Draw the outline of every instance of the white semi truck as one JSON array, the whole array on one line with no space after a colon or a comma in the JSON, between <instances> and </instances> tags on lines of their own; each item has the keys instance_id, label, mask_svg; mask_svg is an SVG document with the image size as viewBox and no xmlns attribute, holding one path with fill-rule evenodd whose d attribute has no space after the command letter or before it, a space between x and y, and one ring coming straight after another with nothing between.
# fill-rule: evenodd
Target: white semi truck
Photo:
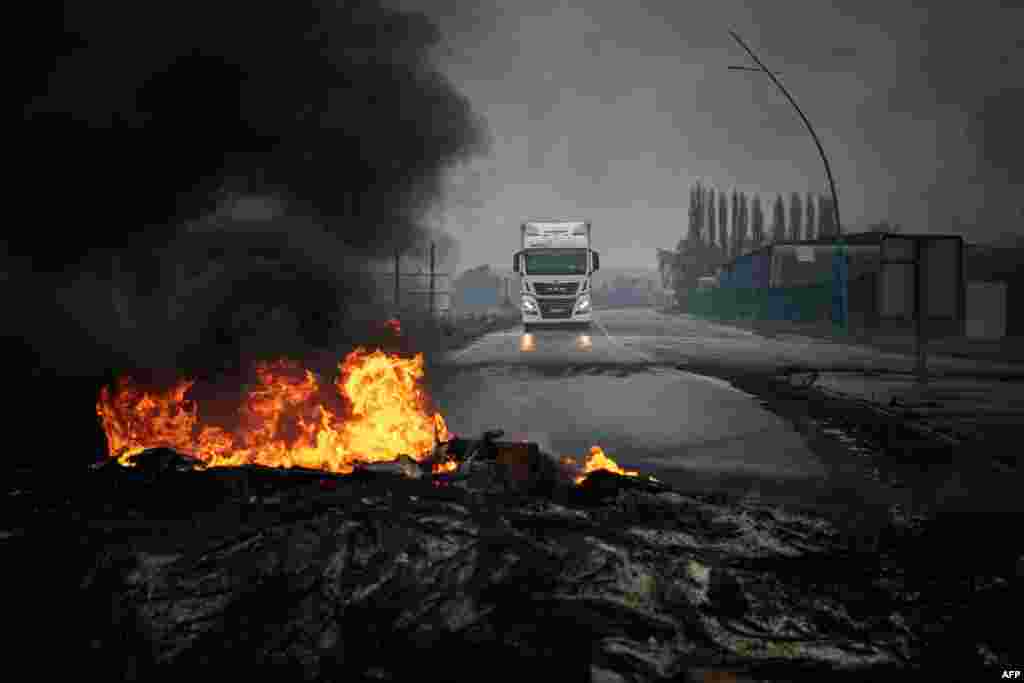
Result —
<instances>
[{"instance_id":1,"label":"white semi truck","mask_svg":"<svg viewBox=\"0 0 1024 683\"><path fill-rule=\"evenodd\" d=\"M514 255L513 270L520 275L521 310L524 329L529 330L534 324L590 325L592 318L592 274L599 269L599 255L591 249L591 223L584 220L531 220L521 224L521 249Z\"/></svg>"}]
</instances>

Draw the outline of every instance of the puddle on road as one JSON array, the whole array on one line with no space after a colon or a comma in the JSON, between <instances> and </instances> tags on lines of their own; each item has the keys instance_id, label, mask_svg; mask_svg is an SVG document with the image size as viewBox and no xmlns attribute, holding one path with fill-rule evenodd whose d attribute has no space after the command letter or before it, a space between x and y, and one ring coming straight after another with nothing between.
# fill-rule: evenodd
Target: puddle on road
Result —
<instances>
[{"instance_id":1,"label":"puddle on road","mask_svg":"<svg viewBox=\"0 0 1024 683\"><path fill-rule=\"evenodd\" d=\"M538 366L500 364L454 370L443 380L428 376L429 383L438 385L430 389L451 428L470 435L492 428L506 429L506 434L534 434L561 455L581 456L593 445L600 445L623 467L645 471L673 484L752 495L765 500L815 502L850 508L863 504L898 504L911 509L935 499L936 491L950 482L949 466L922 458L903 457L881 442L871 430L852 423L841 404L812 403L789 396L775 383L762 378L721 378L663 364L636 366L589 364ZM919 457L917 444L902 441L899 447Z\"/></svg>"}]
</instances>

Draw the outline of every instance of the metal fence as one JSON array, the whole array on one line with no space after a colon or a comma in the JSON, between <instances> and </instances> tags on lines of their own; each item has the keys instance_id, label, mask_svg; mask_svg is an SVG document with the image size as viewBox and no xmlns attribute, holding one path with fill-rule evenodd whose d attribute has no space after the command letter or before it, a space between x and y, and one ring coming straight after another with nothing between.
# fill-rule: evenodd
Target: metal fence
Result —
<instances>
[{"instance_id":1,"label":"metal fence","mask_svg":"<svg viewBox=\"0 0 1024 683\"><path fill-rule=\"evenodd\" d=\"M796 321L830 321L855 328L895 330L913 325L920 308L922 325L926 333L940 335L958 334L963 323L965 290L962 262L962 240L954 235L893 235L880 233L850 235L844 244L829 240L777 243L736 258L722 269L716 289L686 291L679 297L686 308L695 314L723 319L752 319Z\"/></svg>"},{"instance_id":2,"label":"metal fence","mask_svg":"<svg viewBox=\"0 0 1024 683\"><path fill-rule=\"evenodd\" d=\"M399 273L397 277L398 285L396 289L396 275L392 273L372 273L375 285L374 303L396 311L433 312L441 318L451 315L452 299L449 274L436 273L432 275L428 273ZM430 287L433 279L434 286Z\"/></svg>"},{"instance_id":3,"label":"metal fence","mask_svg":"<svg viewBox=\"0 0 1024 683\"><path fill-rule=\"evenodd\" d=\"M693 314L721 320L771 320L803 322L837 319L834 309L834 287L830 284L818 284L801 287L777 288L719 288L693 291L687 295L687 311Z\"/></svg>"}]
</instances>

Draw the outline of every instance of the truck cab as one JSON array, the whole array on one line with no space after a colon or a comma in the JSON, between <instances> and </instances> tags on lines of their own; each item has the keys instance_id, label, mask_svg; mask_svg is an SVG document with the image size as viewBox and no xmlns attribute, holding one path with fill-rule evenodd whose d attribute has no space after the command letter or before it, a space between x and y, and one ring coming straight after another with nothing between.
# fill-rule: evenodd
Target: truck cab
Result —
<instances>
[{"instance_id":1,"label":"truck cab","mask_svg":"<svg viewBox=\"0 0 1024 683\"><path fill-rule=\"evenodd\" d=\"M591 225L589 221L526 221L521 226L521 248L513 257L513 269L520 277L520 308L524 327L527 331L536 325L590 325L592 321L592 274L599 269L599 255L591 249Z\"/></svg>"}]
</instances>

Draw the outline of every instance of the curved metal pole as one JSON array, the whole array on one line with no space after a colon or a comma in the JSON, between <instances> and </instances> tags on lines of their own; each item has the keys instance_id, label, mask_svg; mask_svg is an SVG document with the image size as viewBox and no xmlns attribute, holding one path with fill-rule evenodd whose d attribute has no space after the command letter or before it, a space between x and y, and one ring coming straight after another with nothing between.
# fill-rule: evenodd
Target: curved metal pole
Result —
<instances>
[{"instance_id":1,"label":"curved metal pole","mask_svg":"<svg viewBox=\"0 0 1024 683\"><path fill-rule=\"evenodd\" d=\"M768 75L797 111L811 135L815 143L823 161L830 186L836 227L839 237L843 234L840 218L838 199L834 180L828 159L821 143L816 133L808 119L790 94L772 72L768 70L762 62L734 31L728 31L731 35L759 66L761 71Z\"/></svg>"}]
</instances>

